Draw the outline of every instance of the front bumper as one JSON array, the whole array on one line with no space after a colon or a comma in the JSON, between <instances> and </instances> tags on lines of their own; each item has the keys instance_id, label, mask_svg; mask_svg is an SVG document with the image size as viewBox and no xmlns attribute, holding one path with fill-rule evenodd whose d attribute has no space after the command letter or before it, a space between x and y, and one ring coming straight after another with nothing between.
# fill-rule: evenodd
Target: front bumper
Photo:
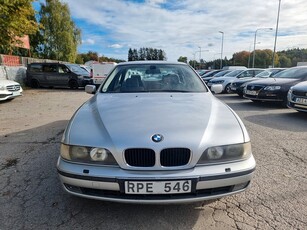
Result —
<instances>
[{"instance_id":1,"label":"front bumper","mask_svg":"<svg viewBox=\"0 0 307 230\"><path fill-rule=\"evenodd\" d=\"M13 99L19 96L22 96L22 93L18 91L14 92L0 92L0 101L9 100L9 99Z\"/></svg>"},{"instance_id":2,"label":"front bumper","mask_svg":"<svg viewBox=\"0 0 307 230\"><path fill-rule=\"evenodd\" d=\"M282 102L287 100L287 94L279 91L271 91L259 90L256 95L246 94L246 90L244 93L244 98L246 98L252 100L266 101L277 102Z\"/></svg>"},{"instance_id":3,"label":"front bumper","mask_svg":"<svg viewBox=\"0 0 307 230\"><path fill-rule=\"evenodd\" d=\"M85 165L77 164L66 161L59 157L57 167L60 179L65 191L71 194L87 198L116 202L131 203L157 204L176 203L183 203L214 199L244 191L250 183L256 164L252 155L249 159L243 161L216 165L198 166L191 169L168 171L148 171L124 170L118 167L108 167L89 165ZM175 180L192 180L192 191L188 193L176 194L125 194L124 181L173 181Z\"/></svg>"},{"instance_id":4,"label":"front bumper","mask_svg":"<svg viewBox=\"0 0 307 230\"><path fill-rule=\"evenodd\" d=\"M81 87L86 87L84 86L89 85L93 84L93 80L91 79L81 79L83 80L79 80L78 83Z\"/></svg>"},{"instance_id":5,"label":"front bumper","mask_svg":"<svg viewBox=\"0 0 307 230\"><path fill-rule=\"evenodd\" d=\"M292 94L288 94L288 99L287 104L288 108L290 108L294 109L298 111L307 112L307 105L306 100L307 102L307 97L305 96L296 96ZM299 102L297 102L297 99L301 99L305 101Z\"/></svg>"}]
</instances>

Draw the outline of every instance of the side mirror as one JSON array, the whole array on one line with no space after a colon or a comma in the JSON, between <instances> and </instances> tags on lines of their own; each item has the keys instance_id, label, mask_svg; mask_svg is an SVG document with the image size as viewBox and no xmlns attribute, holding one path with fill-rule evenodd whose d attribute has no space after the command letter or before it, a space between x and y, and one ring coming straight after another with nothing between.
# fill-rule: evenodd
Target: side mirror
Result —
<instances>
[{"instance_id":1,"label":"side mirror","mask_svg":"<svg viewBox=\"0 0 307 230\"><path fill-rule=\"evenodd\" d=\"M95 94L96 92L96 86L94 85L86 85L85 88L85 92L89 94Z\"/></svg>"},{"instance_id":2,"label":"side mirror","mask_svg":"<svg viewBox=\"0 0 307 230\"><path fill-rule=\"evenodd\" d=\"M211 92L215 94L217 94L222 93L223 89L223 86L220 84L215 84L211 86Z\"/></svg>"}]
</instances>

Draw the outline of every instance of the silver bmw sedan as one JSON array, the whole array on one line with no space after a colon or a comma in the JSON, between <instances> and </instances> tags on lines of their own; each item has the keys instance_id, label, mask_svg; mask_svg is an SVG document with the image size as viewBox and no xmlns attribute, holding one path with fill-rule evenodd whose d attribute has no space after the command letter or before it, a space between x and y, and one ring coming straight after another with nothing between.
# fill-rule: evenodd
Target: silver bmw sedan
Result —
<instances>
[{"instance_id":1,"label":"silver bmw sedan","mask_svg":"<svg viewBox=\"0 0 307 230\"><path fill-rule=\"evenodd\" d=\"M157 61L143 61L139 62L127 62L116 65L102 85L98 89L91 85L86 86L86 91L95 95L77 110L69 122L64 133L57 165L58 174L64 190L71 194L87 198L109 201L131 203L152 203L156 204L173 203L184 203L218 198L244 191L249 186L256 164L252 153L250 139L245 127L234 111L214 96L194 70L188 65L184 63Z\"/></svg>"}]
</instances>

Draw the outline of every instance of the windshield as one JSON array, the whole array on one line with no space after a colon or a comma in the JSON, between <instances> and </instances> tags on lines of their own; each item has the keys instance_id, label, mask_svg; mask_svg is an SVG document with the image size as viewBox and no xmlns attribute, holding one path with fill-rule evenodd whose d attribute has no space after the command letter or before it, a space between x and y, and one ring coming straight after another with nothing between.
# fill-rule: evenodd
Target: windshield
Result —
<instances>
[{"instance_id":1,"label":"windshield","mask_svg":"<svg viewBox=\"0 0 307 230\"><path fill-rule=\"evenodd\" d=\"M135 92L208 92L203 82L193 70L188 65L176 64L128 64L126 65L120 65L116 67L108 77L101 88L101 92L110 93Z\"/></svg>"},{"instance_id":2,"label":"windshield","mask_svg":"<svg viewBox=\"0 0 307 230\"><path fill-rule=\"evenodd\" d=\"M261 78L268 78L271 74L271 72L267 70L266 70L262 72L261 72L254 77Z\"/></svg>"},{"instance_id":3,"label":"windshield","mask_svg":"<svg viewBox=\"0 0 307 230\"><path fill-rule=\"evenodd\" d=\"M306 77L307 77L307 69L306 67L302 67L300 68L294 67L280 72L275 75L274 78L295 78L300 79Z\"/></svg>"},{"instance_id":4,"label":"windshield","mask_svg":"<svg viewBox=\"0 0 307 230\"><path fill-rule=\"evenodd\" d=\"M218 70L214 70L212 71L211 71L203 75L202 74L202 78L210 77L218 73L220 71Z\"/></svg>"},{"instance_id":5,"label":"windshield","mask_svg":"<svg viewBox=\"0 0 307 230\"><path fill-rule=\"evenodd\" d=\"M232 71L230 70L224 70L226 71L222 71L214 75L214 77L219 77L224 76Z\"/></svg>"},{"instance_id":6,"label":"windshield","mask_svg":"<svg viewBox=\"0 0 307 230\"><path fill-rule=\"evenodd\" d=\"M66 64L66 65L70 70L71 71L77 74L85 76L89 76L89 72L88 72L84 69L79 66L80 65L74 64Z\"/></svg>"},{"instance_id":7,"label":"windshield","mask_svg":"<svg viewBox=\"0 0 307 230\"><path fill-rule=\"evenodd\" d=\"M234 77L241 73L242 72L244 71L242 70L236 70L232 71L229 73L223 76L228 77Z\"/></svg>"}]
</instances>

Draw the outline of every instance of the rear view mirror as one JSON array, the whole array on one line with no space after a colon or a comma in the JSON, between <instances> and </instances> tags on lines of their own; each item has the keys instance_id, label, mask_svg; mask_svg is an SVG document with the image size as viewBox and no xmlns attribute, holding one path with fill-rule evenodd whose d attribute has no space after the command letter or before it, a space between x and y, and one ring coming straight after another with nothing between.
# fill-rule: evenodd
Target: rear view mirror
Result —
<instances>
[{"instance_id":1,"label":"rear view mirror","mask_svg":"<svg viewBox=\"0 0 307 230\"><path fill-rule=\"evenodd\" d=\"M95 94L96 92L96 86L94 85L86 85L85 88L85 92L91 94Z\"/></svg>"}]
</instances>

